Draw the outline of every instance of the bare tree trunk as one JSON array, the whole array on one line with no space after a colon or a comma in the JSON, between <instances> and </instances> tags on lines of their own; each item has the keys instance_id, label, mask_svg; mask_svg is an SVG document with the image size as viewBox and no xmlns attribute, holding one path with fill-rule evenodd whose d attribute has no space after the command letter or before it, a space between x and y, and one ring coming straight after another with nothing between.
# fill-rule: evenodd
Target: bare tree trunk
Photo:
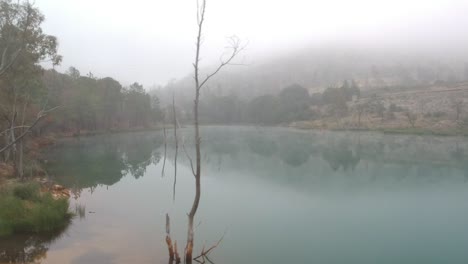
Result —
<instances>
[{"instance_id":1,"label":"bare tree trunk","mask_svg":"<svg viewBox=\"0 0 468 264\"><path fill-rule=\"evenodd\" d=\"M188 264L192 263L193 255L194 237L194 233L193 228L194 218L198 208L201 195L201 183L200 179L201 173L200 135L199 130L198 109L200 89L199 76L199 68L201 40L202 29L204 20L205 9L206 5L206 1L204 0L202 3L201 10L197 5L197 16L198 30L196 46L196 53L194 67L195 89L194 112L195 139L196 157L195 183L196 191L193 204L191 209L188 215L188 225L187 244L185 250L185 262Z\"/></svg>"},{"instance_id":2,"label":"bare tree trunk","mask_svg":"<svg viewBox=\"0 0 468 264\"><path fill-rule=\"evenodd\" d=\"M177 167L178 149L178 145L177 126L177 120L175 102L175 97L173 93L173 112L174 132L175 148L174 167L174 173L173 192L173 201L175 201L176 193L177 172Z\"/></svg>"},{"instance_id":3,"label":"bare tree trunk","mask_svg":"<svg viewBox=\"0 0 468 264\"><path fill-rule=\"evenodd\" d=\"M15 176L18 177L17 157L17 146L16 142L18 141L15 136L15 130L14 128L16 123L17 113L17 105L16 107L17 101L17 97L16 93L15 93L13 105L12 116L10 126L10 139L12 158Z\"/></svg>"},{"instance_id":4,"label":"bare tree trunk","mask_svg":"<svg viewBox=\"0 0 468 264\"><path fill-rule=\"evenodd\" d=\"M194 66L195 91L194 108L194 124L195 134L196 166L195 171L192 169L195 179L195 195L192 207L188 215L188 225L187 242L185 250L185 263L190 264L192 263L194 242L194 230L193 228L195 216L198 209L201 196L201 140L199 126L199 112L198 114L200 91L204 84L220 71L224 66L229 65L236 55L245 48L241 47L239 39L235 37L230 37L232 52L229 57L224 59L221 57L221 61L217 68L213 72L202 79L200 79L199 68L202 33L203 25L205 17L206 4L206 0L203 0L199 6L197 6L197 20L198 30L196 42L196 50Z\"/></svg>"},{"instance_id":5,"label":"bare tree trunk","mask_svg":"<svg viewBox=\"0 0 468 264\"><path fill-rule=\"evenodd\" d=\"M166 132L165 123L164 121L163 127L164 143L164 157L162 169L161 177L164 177L165 170L165 166L167 153L167 137Z\"/></svg>"},{"instance_id":6,"label":"bare tree trunk","mask_svg":"<svg viewBox=\"0 0 468 264\"><path fill-rule=\"evenodd\" d=\"M23 179L24 177L23 157L24 151L23 153L24 147L24 139L19 141L19 148L18 167L18 175L20 179ZM22 119L21 126L24 127L27 104L27 101L26 101L23 106ZM23 128L21 128L19 133L23 133L24 132Z\"/></svg>"}]
</instances>

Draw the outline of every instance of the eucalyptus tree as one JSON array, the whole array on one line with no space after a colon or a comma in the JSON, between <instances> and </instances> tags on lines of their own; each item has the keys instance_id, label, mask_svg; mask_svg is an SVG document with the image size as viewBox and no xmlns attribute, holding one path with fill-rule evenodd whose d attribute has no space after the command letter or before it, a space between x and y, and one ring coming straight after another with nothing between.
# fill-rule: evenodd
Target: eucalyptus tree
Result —
<instances>
[{"instance_id":1,"label":"eucalyptus tree","mask_svg":"<svg viewBox=\"0 0 468 264\"><path fill-rule=\"evenodd\" d=\"M4 154L4 161L13 161L18 176L22 176L22 159L23 139L30 131L50 110L45 110L46 92L40 81L40 75L42 68L40 63L46 61L58 66L62 58L57 52L58 43L56 37L44 33L41 26L44 20L43 14L28 1L22 1L0 0L0 49L1 53L0 64L0 112L3 122L0 123L1 133L4 138L4 145L0 147L0 153Z\"/></svg>"}]
</instances>

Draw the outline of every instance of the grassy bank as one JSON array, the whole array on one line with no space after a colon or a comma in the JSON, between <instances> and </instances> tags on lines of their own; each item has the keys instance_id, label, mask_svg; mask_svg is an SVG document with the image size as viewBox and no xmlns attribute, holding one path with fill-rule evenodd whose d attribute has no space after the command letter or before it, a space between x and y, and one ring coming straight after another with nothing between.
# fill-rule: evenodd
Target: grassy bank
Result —
<instances>
[{"instance_id":1,"label":"grassy bank","mask_svg":"<svg viewBox=\"0 0 468 264\"><path fill-rule=\"evenodd\" d=\"M58 199L54 199L50 193L46 192L41 192L39 184L35 183L13 183L0 186L0 236L4 236L19 233L37 233L54 231L62 228L68 224L71 217L69 210L69 204L68 199L62 198Z\"/></svg>"}]
</instances>

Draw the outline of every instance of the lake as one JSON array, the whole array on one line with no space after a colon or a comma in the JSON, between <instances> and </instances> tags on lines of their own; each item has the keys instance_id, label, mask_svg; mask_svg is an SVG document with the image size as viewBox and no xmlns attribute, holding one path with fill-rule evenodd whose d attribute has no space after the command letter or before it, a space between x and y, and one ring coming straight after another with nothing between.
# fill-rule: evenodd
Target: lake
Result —
<instances>
[{"instance_id":1,"label":"lake","mask_svg":"<svg viewBox=\"0 0 468 264\"><path fill-rule=\"evenodd\" d=\"M224 239L209 258L219 264L260 263L286 263L363 264L468 263L468 140L464 138L396 135L362 132L303 131L284 128L209 126L202 128L202 197L195 223L195 254L214 244L224 235ZM167 151L164 176L162 170L164 159L164 139L162 131L106 135L58 141L48 158L48 174L56 182L72 189L71 208L80 207L83 214L76 216L66 230L42 236L18 236L0 240L0 263L134 263L168 263L167 248L165 244L165 215L171 215L171 238L178 241L180 252L186 244L187 214L194 198L194 179L187 156L194 153L192 128L181 129L180 145L178 152L176 193L173 200L174 162L174 139L172 130L167 130Z\"/></svg>"}]
</instances>

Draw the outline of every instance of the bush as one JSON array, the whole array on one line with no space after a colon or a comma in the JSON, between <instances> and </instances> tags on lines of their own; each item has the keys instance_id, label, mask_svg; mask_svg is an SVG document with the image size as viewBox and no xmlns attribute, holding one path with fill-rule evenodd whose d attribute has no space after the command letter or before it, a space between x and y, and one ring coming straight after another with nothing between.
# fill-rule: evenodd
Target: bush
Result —
<instances>
[{"instance_id":1,"label":"bush","mask_svg":"<svg viewBox=\"0 0 468 264\"><path fill-rule=\"evenodd\" d=\"M36 183L27 183L25 184L20 184L13 187L13 195L18 198L22 200L27 200L34 201L38 199L39 190L40 186Z\"/></svg>"},{"instance_id":2,"label":"bush","mask_svg":"<svg viewBox=\"0 0 468 264\"><path fill-rule=\"evenodd\" d=\"M38 184L20 184L8 187L0 192L0 236L9 235L15 233L29 233L50 232L65 227L69 222L71 215L69 212L69 204L68 199L60 199L56 200L48 193L41 194Z\"/></svg>"}]
</instances>

